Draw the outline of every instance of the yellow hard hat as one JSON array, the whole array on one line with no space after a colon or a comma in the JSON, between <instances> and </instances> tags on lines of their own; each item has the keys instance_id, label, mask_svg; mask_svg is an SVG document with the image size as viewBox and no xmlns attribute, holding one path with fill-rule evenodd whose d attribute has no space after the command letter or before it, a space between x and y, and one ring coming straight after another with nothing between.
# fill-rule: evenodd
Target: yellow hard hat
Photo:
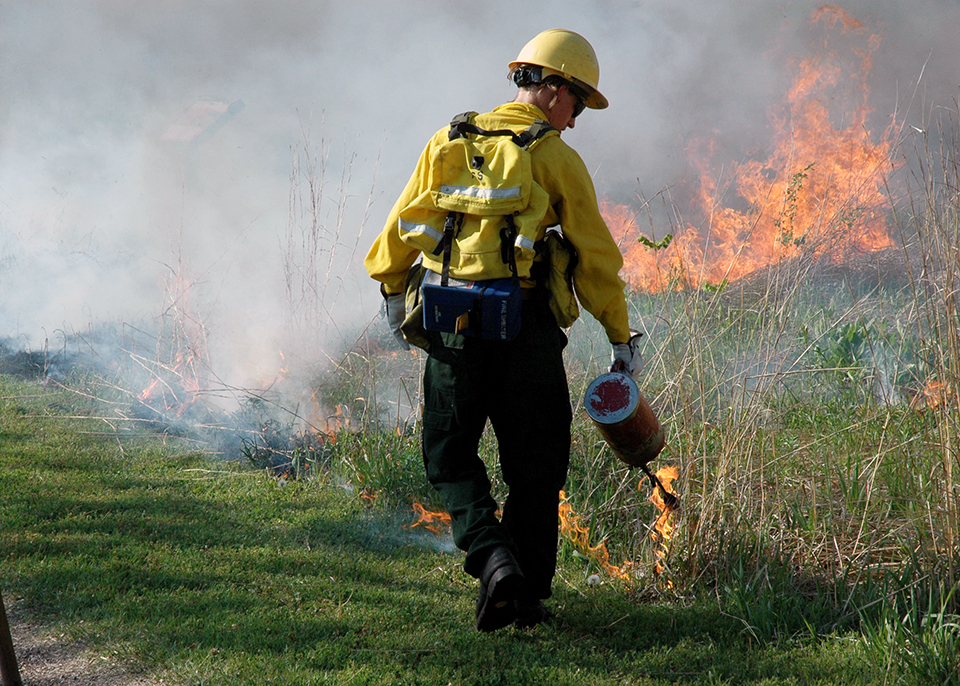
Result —
<instances>
[{"instance_id":1,"label":"yellow hard hat","mask_svg":"<svg viewBox=\"0 0 960 686\"><path fill-rule=\"evenodd\" d=\"M598 91L599 73L599 64L594 50L588 41L577 33L560 29L552 29L541 32L523 47L515 60L508 65L511 70L522 64L538 66L543 67L543 76L557 75L569 81L587 93L586 106L595 109L605 109L608 105L608 100Z\"/></svg>"}]
</instances>

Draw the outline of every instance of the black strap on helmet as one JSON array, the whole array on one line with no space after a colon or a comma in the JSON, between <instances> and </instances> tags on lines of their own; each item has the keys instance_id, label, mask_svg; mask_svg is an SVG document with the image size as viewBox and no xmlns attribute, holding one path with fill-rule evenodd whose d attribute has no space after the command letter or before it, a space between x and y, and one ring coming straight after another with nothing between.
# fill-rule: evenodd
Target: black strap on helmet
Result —
<instances>
[{"instance_id":1,"label":"black strap on helmet","mask_svg":"<svg viewBox=\"0 0 960 686\"><path fill-rule=\"evenodd\" d=\"M542 67L535 65L531 65L523 64L514 69L512 75L512 79L515 85L519 88L538 85L542 82Z\"/></svg>"}]
</instances>

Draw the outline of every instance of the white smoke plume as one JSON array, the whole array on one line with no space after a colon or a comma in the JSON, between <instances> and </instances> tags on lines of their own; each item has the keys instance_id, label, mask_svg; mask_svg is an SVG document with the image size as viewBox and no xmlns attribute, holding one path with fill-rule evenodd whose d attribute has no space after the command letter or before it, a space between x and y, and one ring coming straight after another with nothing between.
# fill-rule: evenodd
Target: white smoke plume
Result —
<instances>
[{"instance_id":1,"label":"white smoke plume","mask_svg":"<svg viewBox=\"0 0 960 686\"><path fill-rule=\"evenodd\" d=\"M721 164L763 141L767 109L782 98L798 60L819 48L823 38L810 22L820 2L625 0L550 3L436 0L325 2L202 1L16 0L0 6L0 336L30 346L103 323L150 321L169 305L170 292L203 323L215 373L229 384L254 384L276 377L289 328L287 285L290 266L303 267L304 255L289 252L305 233L305 212L290 205L293 181L303 202L309 155L322 196L318 219L323 228L321 282L330 300L312 317L322 325L307 355L323 356L323 347L341 345L375 318L381 299L359 264L429 135L462 110L487 110L513 97L505 67L525 42L542 29L561 27L577 31L593 42L601 62L601 89L612 103L608 111L587 113L565 137L586 159L600 194L627 203L693 175L684 148L694 137L715 140ZM960 83L960 8L954 0L856 0L839 6L881 39L870 76L871 102L879 130L894 111L919 121L938 103L950 105Z\"/></svg>"}]
</instances>

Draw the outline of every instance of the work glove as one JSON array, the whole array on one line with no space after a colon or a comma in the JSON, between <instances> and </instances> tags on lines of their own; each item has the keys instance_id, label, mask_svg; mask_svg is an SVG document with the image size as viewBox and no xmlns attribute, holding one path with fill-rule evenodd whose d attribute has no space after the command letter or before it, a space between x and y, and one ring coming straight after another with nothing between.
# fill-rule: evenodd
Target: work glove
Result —
<instances>
[{"instance_id":1,"label":"work glove","mask_svg":"<svg viewBox=\"0 0 960 686\"><path fill-rule=\"evenodd\" d=\"M405 309L405 293L393 294L387 294L381 285L381 293L384 298L384 315L390 328L402 349L409 350L409 346L402 333L400 328L406 316Z\"/></svg>"},{"instance_id":2,"label":"work glove","mask_svg":"<svg viewBox=\"0 0 960 686\"><path fill-rule=\"evenodd\" d=\"M638 377L642 371L644 364L640 351L640 340L643 335L640 331L630 330L631 336L627 343L613 344L611 371L622 372L634 378Z\"/></svg>"}]
</instances>

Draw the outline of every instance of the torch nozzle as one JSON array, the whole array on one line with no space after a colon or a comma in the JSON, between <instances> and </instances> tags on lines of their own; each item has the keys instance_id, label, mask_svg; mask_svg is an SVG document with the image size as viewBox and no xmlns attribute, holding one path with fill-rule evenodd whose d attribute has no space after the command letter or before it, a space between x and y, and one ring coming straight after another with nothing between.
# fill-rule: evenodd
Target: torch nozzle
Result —
<instances>
[{"instance_id":1,"label":"torch nozzle","mask_svg":"<svg viewBox=\"0 0 960 686\"><path fill-rule=\"evenodd\" d=\"M649 478L653 487L659 489L663 503L668 507L672 509L679 507L679 499L677 495L668 491L662 484L655 474L650 471L645 464L640 467Z\"/></svg>"}]
</instances>

